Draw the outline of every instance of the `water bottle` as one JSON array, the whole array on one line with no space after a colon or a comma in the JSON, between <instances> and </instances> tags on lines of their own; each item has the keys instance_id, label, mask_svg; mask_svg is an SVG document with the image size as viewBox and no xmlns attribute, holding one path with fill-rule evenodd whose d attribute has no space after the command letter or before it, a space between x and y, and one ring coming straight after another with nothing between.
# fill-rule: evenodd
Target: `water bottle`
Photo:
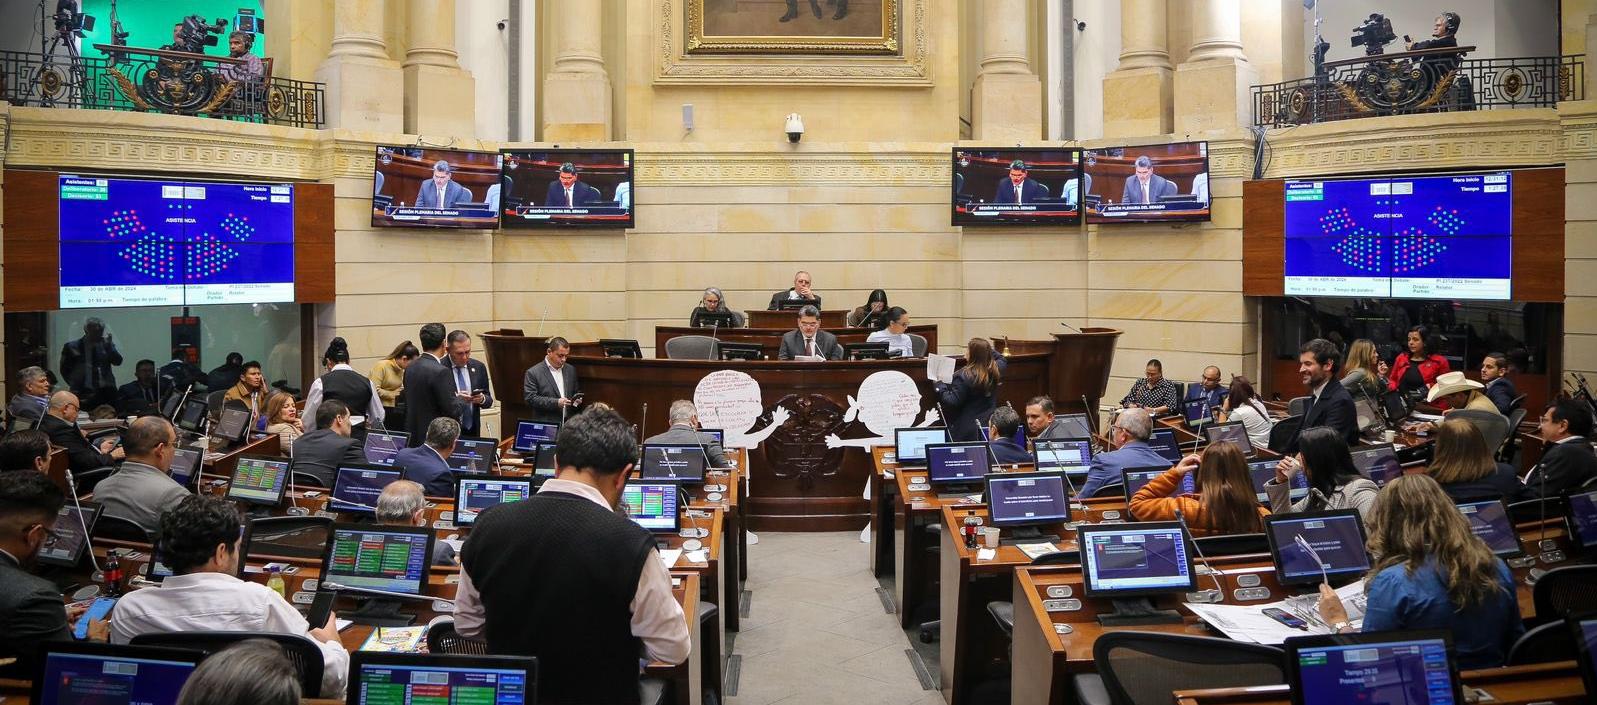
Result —
<instances>
[{"instance_id":1,"label":"water bottle","mask_svg":"<svg viewBox=\"0 0 1597 705\"><path fill-rule=\"evenodd\" d=\"M286 586L281 574L281 569L277 566L271 566L269 569L269 575L266 586L286 599Z\"/></svg>"}]
</instances>

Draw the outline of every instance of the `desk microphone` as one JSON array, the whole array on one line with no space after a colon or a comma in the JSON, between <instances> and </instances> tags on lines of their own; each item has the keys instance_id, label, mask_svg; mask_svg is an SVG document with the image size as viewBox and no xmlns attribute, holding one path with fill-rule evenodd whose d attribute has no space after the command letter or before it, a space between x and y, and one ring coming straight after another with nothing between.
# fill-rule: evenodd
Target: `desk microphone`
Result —
<instances>
[{"instance_id":1,"label":"desk microphone","mask_svg":"<svg viewBox=\"0 0 1597 705\"><path fill-rule=\"evenodd\" d=\"M1224 588L1218 577L1221 571L1215 568L1203 554L1196 537L1192 537L1193 550L1209 569L1209 574L1215 585L1215 589L1197 591L1188 595L1189 600L1200 603L1217 603L1223 600L1224 594ZM1184 512L1179 508L1175 508L1175 515L1182 529L1190 537L1191 531L1184 518Z\"/></svg>"},{"instance_id":2,"label":"desk microphone","mask_svg":"<svg viewBox=\"0 0 1597 705\"><path fill-rule=\"evenodd\" d=\"M547 308L545 307L542 312L540 316L539 326L535 335L541 337L541 333L547 314Z\"/></svg>"},{"instance_id":3,"label":"desk microphone","mask_svg":"<svg viewBox=\"0 0 1597 705\"><path fill-rule=\"evenodd\" d=\"M643 401L642 408L642 416L641 421L638 427L639 444L641 445L644 441L644 435L646 431L647 415L648 403Z\"/></svg>"},{"instance_id":4,"label":"desk microphone","mask_svg":"<svg viewBox=\"0 0 1597 705\"><path fill-rule=\"evenodd\" d=\"M1546 490L1546 475L1543 468L1533 468L1533 472L1540 470L1538 479L1540 500L1540 533L1537 543L1538 552L1548 552L1546 534L1546 509L1547 503ZM1538 568L1534 568L1529 571L1526 578L1527 584L1534 585L1547 571Z\"/></svg>"},{"instance_id":5,"label":"desk microphone","mask_svg":"<svg viewBox=\"0 0 1597 705\"><path fill-rule=\"evenodd\" d=\"M95 557L90 533L83 516L83 512L79 498L74 474L69 466L64 473L76 512L79 525L83 532L85 544L93 569L98 572L102 570Z\"/></svg>"},{"instance_id":6,"label":"desk microphone","mask_svg":"<svg viewBox=\"0 0 1597 705\"><path fill-rule=\"evenodd\" d=\"M1061 320L1060 325L1078 334L1082 334L1082 331L1062 321Z\"/></svg>"}]
</instances>

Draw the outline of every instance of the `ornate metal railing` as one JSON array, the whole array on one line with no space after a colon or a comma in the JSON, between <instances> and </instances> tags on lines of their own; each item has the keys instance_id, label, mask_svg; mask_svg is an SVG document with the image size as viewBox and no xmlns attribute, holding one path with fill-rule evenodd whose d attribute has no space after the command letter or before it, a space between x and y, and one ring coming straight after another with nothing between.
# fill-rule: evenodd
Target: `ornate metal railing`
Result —
<instances>
[{"instance_id":1,"label":"ornate metal railing","mask_svg":"<svg viewBox=\"0 0 1597 705\"><path fill-rule=\"evenodd\" d=\"M324 84L272 77L270 58L261 64L261 72L253 72L240 60L155 49L96 45L109 56L71 60L65 55L48 56L38 53L0 51L0 98L16 105L29 106L155 112L310 128L324 127Z\"/></svg>"},{"instance_id":2,"label":"ornate metal railing","mask_svg":"<svg viewBox=\"0 0 1597 705\"><path fill-rule=\"evenodd\" d=\"M1472 47L1457 47L1372 56L1326 63L1324 75L1287 82L1253 86L1254 121L1260 127L1274 127L1390 115L1452 111L1554 106L1561 101L1583 99L1584 55L1490 59L1461 59Z\"/></svg>"}]
</instances>

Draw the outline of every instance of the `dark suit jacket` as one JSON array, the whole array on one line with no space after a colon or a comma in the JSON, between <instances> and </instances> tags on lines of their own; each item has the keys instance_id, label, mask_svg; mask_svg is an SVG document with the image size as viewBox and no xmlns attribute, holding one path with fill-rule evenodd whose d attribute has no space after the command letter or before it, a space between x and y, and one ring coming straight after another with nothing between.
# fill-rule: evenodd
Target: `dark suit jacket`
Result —
<instances>
[{"instance_id":1,"label":"dark suit jacket","mask_svg":"<svg viewBox=\"0 0 1597 705\"><path fill-rule=\"evenodd\" d=\"M337 466L367 463L362 444L352 437L343 436L330 429L319 429L306 433L295 440L291 448L292 454L291 471L305 473L318 477L327 488L332 486Z\"/></svg>"},{"instance_id":2,"label":"dark suit jacket","mask_svg":"<svg viewBox=\"0 0 1597 705\"><path fill-rule=\"evenodd\" d=\"M936 383L942 413L948 428L950 441L977 441L986 440L987 421L996 405L996 389L990 393L986 390L976 388L964 368L954 374L952 383ZM997 355L996 359L1000 372L1000 378L1007 365L1006 358Z\"/></svg>"},{"instance_id":3,"label":"dark suit jacket","mask_svg":"<svg viewBox=\"0 0 1597 705\"><path fill-rule=\"evenodd\" d=\"M1544 498L1569 494L1597 477L1597 456L1587 438L1577 438L1566 442L1547 445L1541 461L1527 477L1523 494L1526 499Z\"/></svg>"},{"instance_id":4,"label":"dark suit jacket","mask_svg":"<svg viewBox=\"0 0 1597 705\"><path fill-rule=\"evenodd\" d=\"M783 302L789 300L789 296L792 291L791 289L773 294L767 310L781 310ZM820 295L816 294L812 291L811 295L807 302L815 307L819 310L822 306Z\"/></svg>"},{"instance_id":5,"label":"dark suit jacket","mask_svg":"<svg viewBox=\"0 0 1597 705\"><path fill-rule=\"evenodd\" d=\"M156 393L158 387L152 386L146 389L136 380L119 387L116 408L119 416L134 416L157 413L159 409L159 400Z\"/></svg>"},{"instance_id":6,"label":"dark suit jacket","mask_svg":"<svg viewBox=\"0 0 1597 705\"><path fill-rule=\"evenodd\" d=\"M7 412L13 421L18 418L30 419L36 428L48 405L48 399L30 396L21 392L12 397L7 406Z\"/></svg>"},{"instance_id":7,"label":"dark suit jacket","mask_svg":"<svg viewBox=\"0 0 1597 705\"><path fill-rule=\"evenodd\" d=\"M546 359L527 369L524 375L523 388L524 402L533 409L534 415L530 420L542 423L560 423L562 419L561 407L559 406L560 390L556 387L553 376L555 371L551 369ZM572 399L580 392L576 368L568 362L560 368L565 394L564 398ZM575 413L576 408L569 408L566 414Z\"/></svg>"},{"instance_id":8,"label":"dark suit jacket","mask_svg":"<svg viewBox=\"0 0 1597 705\"><path fill-rule=\"evenodd\" d=\"M453 497L454 487L454 473L437 451L425 446L403 449L395 456L394 466L402 471L402 479L414 481L421 485L425 496L440 497Z\"/></svg>"},{"instance_id":9,"label":"dark suit jacket","mask_svg":"<svg viewBox=\"0 0 1597 705\"><path fill-rule=\"evenodd\" d=\"M573 184L572 195L572 207L580 207L594 204L602 199L598 189L579 180ZM549 183L543 205L547 207L565 208L567 204L563 187L558 180Z\"/></svg>"},{"instance_id":10,"label":"dark suit jacket","mask_svg":"<svg viewBox=\"0 0 1597 705\"><path fill-rule=\"evenodd\" d=\"M53 583L22 570L9 555L0 552L0 633L6 636L0 640L0 658L17 658L18 662L12 666L0 666L0 677L23 679L32 678L40 641L72 641L61 594Z\"/></svg>"},{"instance_id":11,"label":"dark suit jacket","mask_svg":"<svg viewBox=\"0 0 1597 705\"><path fill-rule=\"evenodd\" d=\"M169 361L158 370L158 386L163 395L168 395L175 392L180 394L191 385L197 382L208 386L208 376L199 368L189 363L176 361ZM215 388L224 390L231 384ZM238 376L234 375L233 382L237 381Z\"/></svg>"},{"instance_id":12,"label":"dark suit jacket","mask_svg":"<svg viewBox=\"0 0 1597 705\"><path fill-rule=\"evenodd\" d=\"M423 208L452 208L462 202L469 202L473 195L463 186L451 180L445 188L445 199L443 204L437 203L437 190L430 178L422 182L414 202L414 207Z\"/></svg>"},{"instance_id":13,"label":"dark suit jacket","mask_svg":"<svg viewBox=\"0 0 1597 705\"><path fill-rule=\"evenodd\" d=\"M1504 376L1495 379L1485 387L1484 392L1502 414L1507 415L1512 411L1512 402L1519 394L1513 382ZM1514 428L1509 430L1514 433Z\"/></svg>"},{"instance_id":14,"label":"dark suit jacket","mask_svg":"<svg viewBox=\"0 0 1597 705\"><path fill-rule=\"evenodd\" d=\"M1022 191L1020 203L1031 203L1040 198L1045 198L1050 195L1047 187L1032 179L1028 178L1023 182L1021 187ZM1010 179L1006 176L999 179L996 186L994 203L1016 204L1015 189Z\"/></svg>"},{"instance_id":15,"label":"dark suit jacket","mask_svg":"<svg viewBox=\"0 0 1597 705\"><path fill-rule=\"evenodd\" d=\"M837 343L836 336L823 330L818 330L814 337L814 343L816 354L832 360L842 360L842 346ZM779 352L779 360L793 360L796 356L805 354L806 348L804 338L797 329L785 333Z\"/></svg>"},{"instance_id":16,"label":"dark suit jacket","mask_svg":"<svg viewBox=\"0 0 1597 705\"><path fill-rule=\"evenodd\" d=\"M645 439L644 444L698 444L703 446L706 450L711 467L722 468L729 467L721 444L710 435L698 432L686 426L674 425L664 432Z\"/></svg>"},{"instance_id":17,"label":"dark suit jacket","mask_svg":"<svg viewBox=\"0 0 1597 705\"><path fill-rule=\"evenodd\" d=\"M1134 173L1126 179L1122 195L1121 203L1131 204L1142 203L1157 203L1162 196L1178 194L1178 190L1174 183L1156 174L1150 175L1148 200L1144 201L1142 197L1142 189Z\"/></svg>"},{"instance_id":18,"label":"dark suit jacket","mask_svg":"<svg viewBox=\"0 0 1597 705\"><path fill-rule=\"evenodd\" d=\"M1003 438L991 442L990 447L996 462L1003 465L1018 464L1030 464L1034 460L1031 453L1008 438Z\"/></svg>"},{"instance_id":19,"label":"dark suit jacket","mask_svg":"<svg viewBox=\"0 0 1597 705\"><path fill-rule=\"evenodd\" d=\"M455 397L456 389L448 367L430 354L424 353L405 369L403 398L407 406L405 429L409 436L410 448L423 444L427 428L434 419L441 416L459 419L464 411L464 404Z\"/></svg>"},{"instance_id":20,"label":"dark suit jacket","mask_svg":"<svg viewBox=\"0 0 1597 705\"><path fill-rule=\"evenodd\" d=\"M84 336L65 344L61 352L59 370L63 380L76 392L81 393L88 388L90 366L85 355L86 346L92 354L92 367L98 371L98 389L114 389L116 385L112 366L122 364L123 358L113 341L102 338L98 343L90 344Z\"/></svg>"},{"instance_id":21,"label":"dark suit jacket","mask_svg":"<svg viewBox=\"0 0 1597 705\"><path fill-rule=\"evenodd\" d=\"M469 359L466 365L468 372L468 380L471 390L482 390L486 400L480 405L471 402L463 414L462 425L462 436L480 436L480 410L493 407L493 399L489 385L488 373L484 363L476 359ZM452 386L458 390L458 386L452 360L445 359L446 373Z\"/></svg>"},{"instance_id":22,"label":"dark suit jacket","mask_svg":"<svg viewBox=\"0 0 1597 705\"><path fill-rule=\"evenodd\" d=\"M1311 400L1310 405L1304 415L1299 434L1305 429L1321 426L1330 427L1337 430L1350 447L1358 443L1358 426L1355 405L1350 392L1333 378L1323 390L1318 401ZM1295 436L1288 445L1287 452L1290 454L1298 452L1298 440Z\"/></svg>"},{"instance_id":23,"label":"dark suit jacket","mask_svg":"<svg viewBox=\"0 0 1597 705\"><path fill-rule=\"evenodd\" d=\"M44 414L37 428L48 435L52 445L63 447L67 452L70 469L76 473L116 464L111 456L100 452L92 447L75 424L70 424L50 414Z\"/></svg>"}]
</instances>

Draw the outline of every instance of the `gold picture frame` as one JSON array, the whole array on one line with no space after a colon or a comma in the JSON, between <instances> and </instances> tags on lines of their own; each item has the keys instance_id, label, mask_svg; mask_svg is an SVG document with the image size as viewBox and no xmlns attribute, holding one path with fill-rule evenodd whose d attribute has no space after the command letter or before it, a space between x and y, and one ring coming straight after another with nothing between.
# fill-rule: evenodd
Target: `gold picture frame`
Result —
<instances>
[{"instance_id":1,"label":"gold picture frame","mask_svg":"<svg viewBox=\"0 0 1597 705\"><path fill-rule=\"evenodd\" d=\"M879 56L900 54L901 46L899 36L902 0L685 0L684 15L686 26L684 49L687 55L786 54Z\"/></svg>"}]
</instances>

